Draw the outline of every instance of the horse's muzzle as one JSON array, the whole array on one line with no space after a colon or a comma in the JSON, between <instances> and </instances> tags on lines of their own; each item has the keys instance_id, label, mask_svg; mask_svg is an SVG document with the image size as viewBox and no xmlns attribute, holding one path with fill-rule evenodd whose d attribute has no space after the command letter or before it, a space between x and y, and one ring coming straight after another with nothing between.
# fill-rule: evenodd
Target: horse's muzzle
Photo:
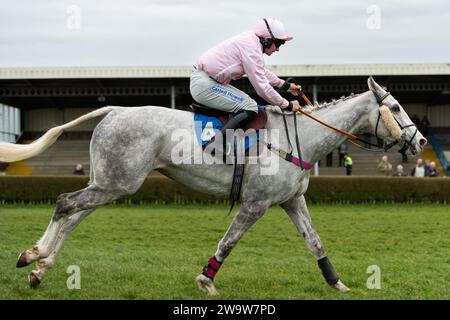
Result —
<instances>
[{"instance_id":1,"label":"horse's muzzle","mask_svg":"<svg viewBox=\"0 0 450 320\"><path fill-rule=\"evenodd\" d=\"M412 154L414 155L419 153L423 152L424 149L428 141L424 137L420 137L417 142L413 145L411 145L410 149Z\"/></svg>"}]
</instances>

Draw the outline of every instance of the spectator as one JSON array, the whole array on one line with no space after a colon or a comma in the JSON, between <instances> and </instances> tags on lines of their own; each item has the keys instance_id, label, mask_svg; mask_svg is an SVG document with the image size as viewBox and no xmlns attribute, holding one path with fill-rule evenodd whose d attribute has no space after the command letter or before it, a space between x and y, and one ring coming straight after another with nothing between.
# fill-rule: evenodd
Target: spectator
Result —
<instances>
[{"instance_id":1,"label":"spectator","mask_svg":"<svg viewBox=\"0 0 450 320\"><path fill-rule=\"evenodd\" d=\"M378 165L378 169L383 175L388 176L391 174L392 169L392 165L389 163L388 158L386 155L382 157L382 158Z\"/></svg>"},{"instance_id":2,"label":"spectator","mask_svg":"<svg viewBox=\"0 0 450 320\"><path fill-rule=\"evenodd\" d=\"M408 176L406 175L408 174L404 173L404 169L402 165L397 165L397 171L392 175L395 176Z\"/></svg>"},{"instance_id":3,"label":"spectator","mask_svg":"<svg viewBox=\"0 0 450 320\"><path fill-rule=\"evenodd\" d=\"M413 169L411 173L412 176L419 177L424 177L425 175L425 168L423 164L423 161L420 157L417 161L416 165Z\"/></svg>"},{"instance_id":4,"label":"spectator","mask_svg":"<svg viewBox=\"0 0 450 320\"><path fill-rule=\"evenodd\" d=\"M353 165L352 158L347 154L345 154L344 157L344 166L346 169L346 175L349 176L352 174L352 163Z\"/></svg>"},{"instance_id":5,"label":"spectator","mask_svg":"<svg viewBox=\"0 0 450 320\"><path fill-rule=\"evenodd\" d=\"M425 170L424 174L425 176L429 176L430 166L430 160L425 160L424 163L424 170Z\"/></svg>"},{"instance_id":6,"label":"spectator","mask_svg":"<svg viewBox=\"0 0 450 320\"><path fill-rule=\"evenodd\" d=\"M82 164L78 163L75 168L73 172L74 175L85 175L84 171L83 166Z\"/></svg>"},{"instance_id":7,"label":"spectator","mask_svg":"<svg viewBox=\"0 0 450 320\"><path fill-rule=\"evenodd\" d=\"M343 143L338 147L339 159L339 167L342 167L344 163L344 157L347 152L347 145L344 143Z\"/></svg>"},{"instance_id":8,"label":"spectator","mask_svg":"<svg viewBox=\"0 0 450 320\"><path fill-rule=\"evenodd\" d=\"M440 173L437 169L436 166L436 164L433 160L432 162L431 160L430 165L429 171L427 176L430 177L438 177Z\"/></svg>"}]
</instances>

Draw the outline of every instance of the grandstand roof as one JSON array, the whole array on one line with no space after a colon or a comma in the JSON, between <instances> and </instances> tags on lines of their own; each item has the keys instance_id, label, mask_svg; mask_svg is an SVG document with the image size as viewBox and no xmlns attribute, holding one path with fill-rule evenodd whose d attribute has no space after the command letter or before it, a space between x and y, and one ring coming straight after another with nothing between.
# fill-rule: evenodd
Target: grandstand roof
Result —
<instances>
[{"instance_id":1,"label":"grandstand roof","mask_svg":"<svg viewBox=\"0 0 450 320\"><path fill-rule=\"evenodd\" d=\"M92 67L31 67L9 68L0 68L0 79L71 79L82 78L84 79L93 78L187 78L190 76L191 66L144 66L100 67L90 66ZM450 63L430 63L426 64L331 64L309 65L273 65L268 67L280 77L295 76L309 77L344 76L393 75L450 75Z\"/></svg>"}]
</instances>

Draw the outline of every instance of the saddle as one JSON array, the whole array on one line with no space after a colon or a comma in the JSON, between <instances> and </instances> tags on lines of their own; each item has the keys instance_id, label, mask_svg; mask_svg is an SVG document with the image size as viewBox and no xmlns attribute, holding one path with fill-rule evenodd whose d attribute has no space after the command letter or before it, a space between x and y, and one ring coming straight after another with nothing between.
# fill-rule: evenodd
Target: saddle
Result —
<instances>
[{"instance_id":1,"label":"saddle","mask_svg":"<svg viewBox=\"0 0 450 320\"><path fill-rule=\"evenodd\" d=\"M230 113L206 107L206 106L196 103L189 105L193 112L207 116L217 118L225 124L228 121ZM257 130L265 128L267 121L267 114L265 110L261 108L258 113L257 117L241 128L244 130L253 129Z\"/></svg>"},{"instance_id":2,"label":"saddle","mask_svg":"<svg viewBox=\"0 0 450 320\"><path fill-rule=\"evenodd\" d=\"M240 193L244 175L245 162L243 159L244 155L237 153L236 150L240 149L239 145L243 141L238 141L241 139L235 139L234 144L234 166L233 179L229 198L231 203L231 207L229 213L231 212L236 201L238 201L240 197ZM194 118L197 122L199 119L202 123L201 132L204 128L204 122L212 123L216 129L220 129L229 119L229 113L222 111L209 108L200 104L195 103L190 105L191 109L195 114ZM258 130L265 128L267 121L267 113L262 107L259 111L257 117L242 127L243 130L253 129L256 131L256 135L255 139L245 138L243 142L245 149L248 151L253 144L256 143L258 157L260 152L258 142L259 135ZM200 143L204 144L205 143L202 137L197 134Z\"/></svg>"}]
</instances>

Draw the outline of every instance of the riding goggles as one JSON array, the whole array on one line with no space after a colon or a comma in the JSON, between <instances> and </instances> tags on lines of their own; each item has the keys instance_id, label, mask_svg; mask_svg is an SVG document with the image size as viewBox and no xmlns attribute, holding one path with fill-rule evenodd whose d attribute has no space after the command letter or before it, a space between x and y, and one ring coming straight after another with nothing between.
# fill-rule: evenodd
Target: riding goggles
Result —
<instances>
[{"instance_id":1,"label":"riding goggles","mask_svg":"<svg viewBox=\"0 0 450 320\"><path fill-rule=\"evenodd\" d=\"M276 48L278 48L282 45L284 45L286 41L284 40L278 39L274 39L273 42L275 44Z\"/></svg>"}]
</instances>

